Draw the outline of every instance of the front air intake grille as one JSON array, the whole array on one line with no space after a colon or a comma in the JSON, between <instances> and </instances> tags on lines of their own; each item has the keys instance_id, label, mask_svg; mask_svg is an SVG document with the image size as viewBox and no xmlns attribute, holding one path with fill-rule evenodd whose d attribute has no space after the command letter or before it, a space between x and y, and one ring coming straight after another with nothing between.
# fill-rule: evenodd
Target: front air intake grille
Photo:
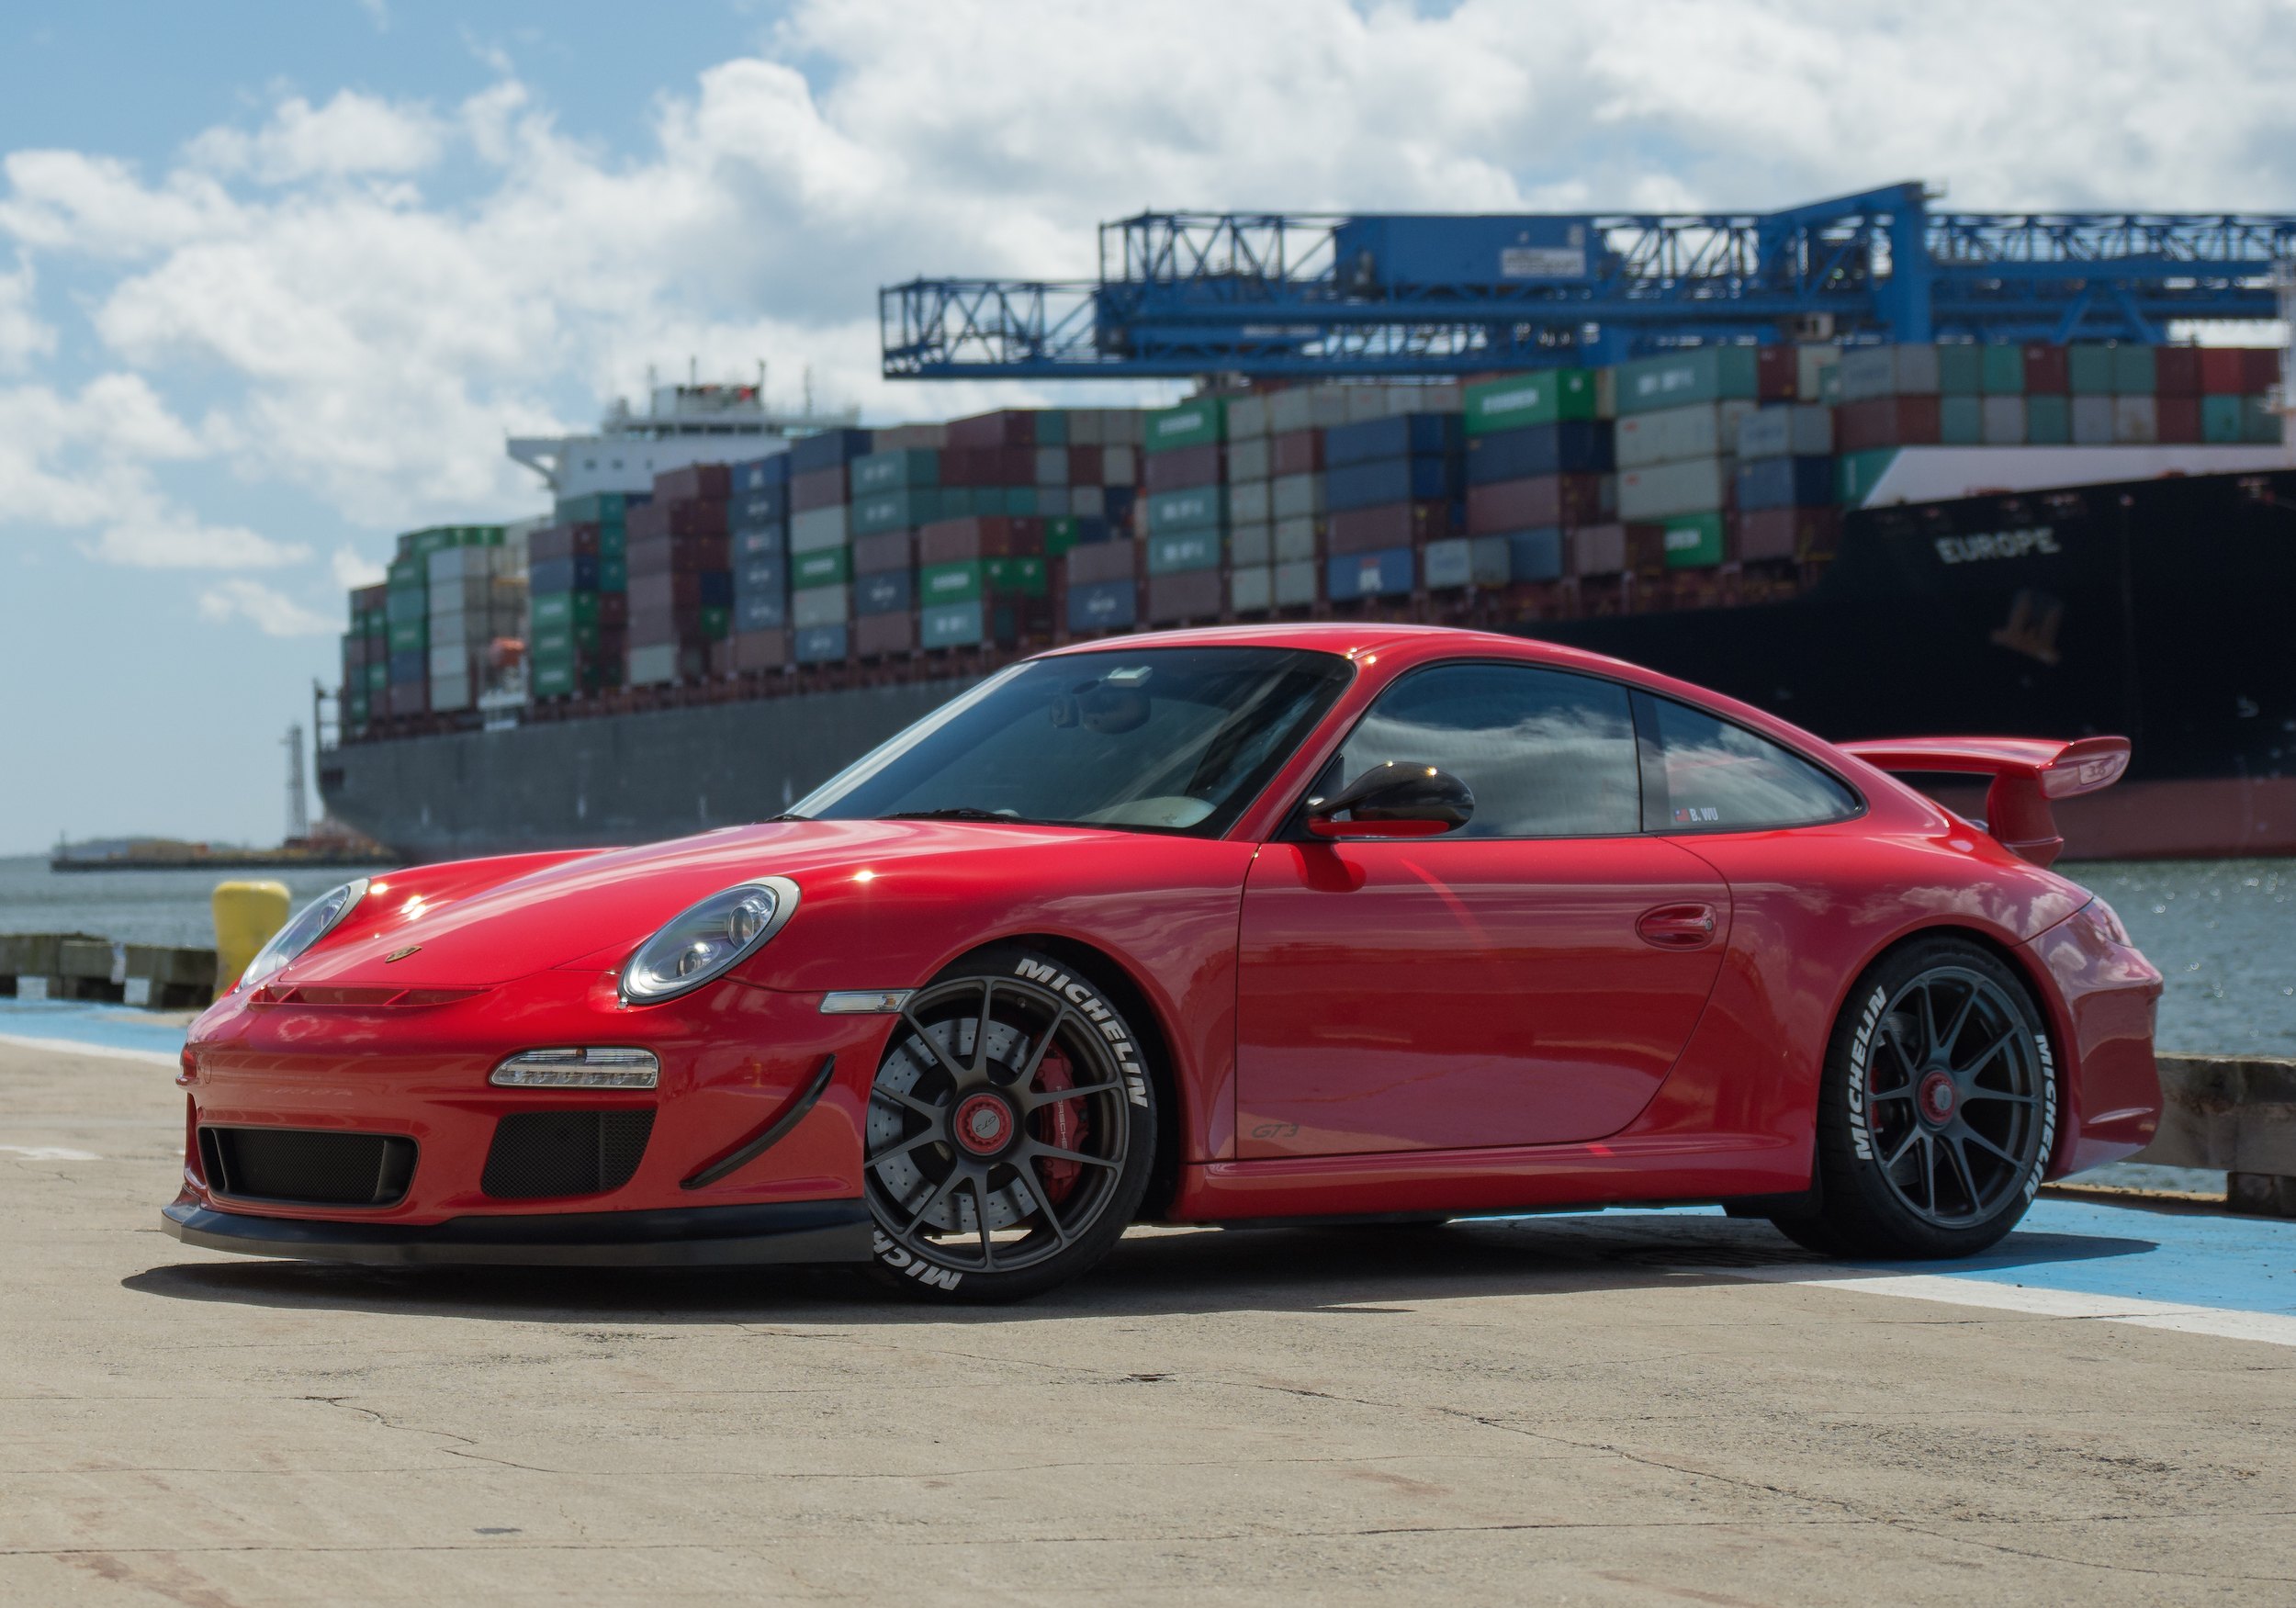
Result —
<instances>
[{"instance_id":1,"label":"front air intake grille","mask_svg":"<svg viewBox=\"0 0 2296 1608\"><path fill-rule=\"evenodd\" d=\"M621 1187L635 1173L647 1145L655 1116L653 1108L612 1109L560 1109L522 1112L503 1117L498 1124L481 1179L483 1193L495 1198L526 1198L596 1194Z\"/></svg>"},{"instance_id":2,"label":"front air intake grille","mask_svg":"<svg viewBox=\"0 0 2296 1608\"><path fill-rule=\"evenodd\" d=\"M418 1158L416 1141L404 1136L267 1128L202 1127L198 1131L201 1154L208 1186L234 1198L289 1204L371 1207L388 1207L404 1198Z\"/></svg>"}]
</instances>

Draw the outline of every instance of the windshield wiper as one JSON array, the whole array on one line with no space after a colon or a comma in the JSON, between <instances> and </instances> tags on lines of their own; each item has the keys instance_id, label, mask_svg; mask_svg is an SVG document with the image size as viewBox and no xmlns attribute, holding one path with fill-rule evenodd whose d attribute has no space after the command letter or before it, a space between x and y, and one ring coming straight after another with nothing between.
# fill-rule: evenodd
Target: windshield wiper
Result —
<instances>
[{"instance_id":1,"label":"windshield wiper","mask_svg":"<svg viewBox=\"0 0 2296 1608\"><path fill-rule=\"evenodd\" d=\"M1046 824L1007 812L987 810L976 806L963 805L927 810L891 813L879 818L888 820L960 820L991 822L1004 824Z\"/></svg>"}]
</instances>

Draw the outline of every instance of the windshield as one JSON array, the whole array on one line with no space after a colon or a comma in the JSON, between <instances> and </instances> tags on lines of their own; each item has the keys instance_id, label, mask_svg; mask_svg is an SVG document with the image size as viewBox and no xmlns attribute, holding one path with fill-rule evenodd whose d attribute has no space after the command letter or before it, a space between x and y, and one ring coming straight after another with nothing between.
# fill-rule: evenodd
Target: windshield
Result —
<instances>
[{"instance_id":1,"label":"windshield","mask_svg":"<svg viewBox=\"0 0 2296 1608\"><path fill-rule=\"evenodd\" d=\"M1030 661L1010 668L862 759L795 805L791 817L826 819L938 818L1008 820L1218 836L1233 822L1328 709L1353 672L1345 659L1327 654L1262 647L1105 651Z\"/></svg>"}]
</instances>

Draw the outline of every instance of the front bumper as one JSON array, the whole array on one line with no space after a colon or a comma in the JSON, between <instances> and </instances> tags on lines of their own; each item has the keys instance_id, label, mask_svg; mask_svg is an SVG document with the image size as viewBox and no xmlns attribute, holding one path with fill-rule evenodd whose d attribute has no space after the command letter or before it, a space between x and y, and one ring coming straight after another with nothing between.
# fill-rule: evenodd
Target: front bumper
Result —
<instances>
[{"instance_id":1,"label":"front bumper","mask_svg":"<svg viewBox=\"0 0 2296 1608\"><path fill-rule=\"evenodd\" d=\"M383 1265L463 1265L706 1267L864 1262L871 1256L872 1222L862 1199L619 1211L457 1217L428 1225L276 1218L218 1210L184 1198L163 1209L164 1231L188 1245L242 1254Z\"/></svg>"},{"instance_id":2,"label":"front bumper","mask_svg":"<svg viewBox=\"0 0 2296 1608\"><path fill-rule=\"evenodd\" d=\"M212 1217L200 1229L259 1254L329 1255L324 1246L456 1246L455 1256L392 1253L379 1260L612 1261L627 1237L616 1230L585 1237L584 1220L621 1216L715 1233L715 1209L849 1203L861 1198L861 1154L867 1094L891 1018L821 1014L819 994L783 993L729 979L689 996L642 1009L622 1006L609 975L557 969L448 1003L417 1008L221 1003L195 1025L179 1084L187 1097L184 1205ZM208 1128L402 1136L419 1154L404 1195L389 1205L320 1205L287 1190L230 1192L226 1177L209 1177L198 1136ZM650 1113L650 1132L624 1183L564 1194L490 1191L486 1171L499 1125L516 1115L554 1111ZM489 1073L505 1055L537 1046L629 1045L655 1051L661 1069L652 1090L521 1088L491 1085ZM600 1255L531 1254L555 1238L602 1247ZM309 1224L306 1237L247 1224ZM632 1260L675 1263L674 1254L648 1253ZM712 1260L752 1260L712 1252Z\"/></svg>"}]
</instances>

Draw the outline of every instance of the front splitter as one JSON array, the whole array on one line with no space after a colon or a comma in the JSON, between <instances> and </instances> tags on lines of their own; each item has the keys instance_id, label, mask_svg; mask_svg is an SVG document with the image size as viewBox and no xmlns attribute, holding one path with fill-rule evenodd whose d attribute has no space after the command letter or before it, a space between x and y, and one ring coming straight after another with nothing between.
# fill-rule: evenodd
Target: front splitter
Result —
<instances>
[{"instance_id":1,"label":"front splitter","mask_svg":"<svg viewBox=\"0 0 2296 1608\"><path fill-rule=\"evenodd\" d=\"M613 1212L515 1214L458 1217L431 1226L289 1219L222 1211L180 1200L163 1209L165 1231L188 1245L248 1254L381 1265L487 1265L697 1267L866 1262L871 1256L872 1224L864 1200L853 1199Z\"/></svg>"}]
</instances>

